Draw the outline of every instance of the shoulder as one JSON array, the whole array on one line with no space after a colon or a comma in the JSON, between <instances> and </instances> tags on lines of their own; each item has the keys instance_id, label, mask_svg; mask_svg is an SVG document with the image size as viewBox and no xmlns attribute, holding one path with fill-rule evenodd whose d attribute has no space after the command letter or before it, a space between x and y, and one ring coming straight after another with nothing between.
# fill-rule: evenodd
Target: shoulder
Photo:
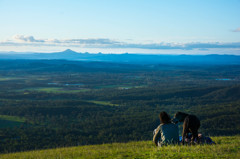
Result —
<instances>
[{"instance_id":1,"label":"shoulder","mask_svg":"<svg viewBox=\"0 0 240 159\"><path fill-rule=\"evenodd\" d=\"M160 131L161 128L162 130L163 124L161 124L155 129L157 133L158 132Z\"/></svg>"},{"instance_id":2,"label":"shoulder","mask_svg":"<svg viewBox=\"0 0 240 159\"><path fill-rule=\"evenodd\" d=\"M158 130L162 128L163 124L160 124L156 129Z\"/></svg>"},{"instance_id":3,"label":"shoulder","mask_svg":"<svg viewBox=\"0 0 240 159\"><path fill-rule=\"evenodd\" d=\"M178 128L178 126L177 125L172 123L167 123L169 124L164 124L164 127L171 127L176 128L174 127Z\"/></svg>"},{"instance_id":4,"label":"shoulder","mask_svg":"<svg viewBox=\"0 0 240 159\"><path fill-rule=\"evenodd\" d=\"M169 126L174 125L176 124L170 123L164 123L166 124L162 124L162 126ZM161 125L161 124L160 123L160 125Z\"/></svg>"}]
</instances>

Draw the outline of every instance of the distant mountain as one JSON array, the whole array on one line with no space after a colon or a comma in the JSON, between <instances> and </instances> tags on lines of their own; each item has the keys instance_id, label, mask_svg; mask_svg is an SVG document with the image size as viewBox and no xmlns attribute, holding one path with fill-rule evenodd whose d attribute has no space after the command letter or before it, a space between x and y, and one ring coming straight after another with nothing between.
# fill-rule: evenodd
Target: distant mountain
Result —
<instances>
[{"instance_id":1,"label":"distant mountain","mask_svg":"<svg viewBox=\"0 0 240 159\"><path fill-rule=\"evenodd\" d=\"M61 59L75 61L96 61L109 62L120 63L143 64L155 64L186 65L184 64L191 65L206 65L204 64L211 65L236 65L240 64L240 56L232 55L219 55L215 54L209 55L154 55L132 54L127 54L129 53L121 54L106 54L98 53L100 54L82 53L78 53L69 49L66 50L62 52L48 53L15 53L17 52L1 53L0 51L0 59L33 59L37 60L44 59L50 60L55 59Z\"/></svg>"}]
</instances>

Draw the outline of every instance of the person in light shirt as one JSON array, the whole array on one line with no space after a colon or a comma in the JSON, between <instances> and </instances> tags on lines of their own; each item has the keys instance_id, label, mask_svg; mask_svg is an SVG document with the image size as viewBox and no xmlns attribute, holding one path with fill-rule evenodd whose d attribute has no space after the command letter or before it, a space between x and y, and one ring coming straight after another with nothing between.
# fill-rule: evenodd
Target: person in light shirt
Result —
<instances>
[{"instance_id":1,"label":"person in light shirt","mask_svg":"<svg viewBox=\"0 0 240 159\"><path fill-rule=\"evenodd\" d=\"M161 146L171 144L178 144L179 142L179 133L178 126L172 123L171 120L170 116L164 111L159 114L160 124L154 131L153 141L156 146Z\"/></svg>"}]
</instances>

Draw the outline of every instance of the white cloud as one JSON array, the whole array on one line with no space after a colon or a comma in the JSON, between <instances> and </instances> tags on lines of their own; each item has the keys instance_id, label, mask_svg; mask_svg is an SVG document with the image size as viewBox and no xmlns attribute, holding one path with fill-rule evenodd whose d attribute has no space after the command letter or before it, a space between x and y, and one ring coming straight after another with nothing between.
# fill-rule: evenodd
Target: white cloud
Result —
<instances>
[{"instance_id":1,"label":"white cloud","mask_svg":"<svg viewBox=\"0 0 240 159\"><path fill-rule=\"evenodd\" d=\"M29 46L38 47L65 47L86 48L94 48L115 49L138 49L159 50L197 50L206 51L209 49L240 49L240 42L230 43L208 42L210 43L191 42L193 43L166 43L162 42L158 43L150 42L152 43L132 43L128 41L123 42L121 41L113 40L105 38L87 39L37 39L32 36L19 35L15 35L11 40L8 40L0 42L0 46L22 46L31 47Z\"/></svg>"},{"instance_id":2,"label":"white cloud","mask_svg":"<svg viewBox=\"0 0 240 159\"><path fill-rule=\"evenodd\" d=\"M37 40L32 36L19 35L15 35L14 37L13 35L13 39L16 41L21 42L46 42L43 40Z\"/></svg>"}]
</instances>

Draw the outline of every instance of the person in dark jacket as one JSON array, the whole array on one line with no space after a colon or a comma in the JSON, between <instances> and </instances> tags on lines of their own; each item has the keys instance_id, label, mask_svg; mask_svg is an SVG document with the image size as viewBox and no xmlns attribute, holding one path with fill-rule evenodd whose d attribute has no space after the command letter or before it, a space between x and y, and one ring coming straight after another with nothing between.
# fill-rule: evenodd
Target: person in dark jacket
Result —
<instances>
[{"instance_id":1,"label":"person in dark jacket","mask_svg":"<svg viewBox=\"0 0 240 159\"><path fill-rule=\"evenodd\" d=\"M165 112L164 111L159 114L160 124L154 131L153 141L156 146L161 146L171 144L178 144L179 140L179 133L178 126L172 123L171 120L170 116Z\"/></svg>"}]
</instances>

